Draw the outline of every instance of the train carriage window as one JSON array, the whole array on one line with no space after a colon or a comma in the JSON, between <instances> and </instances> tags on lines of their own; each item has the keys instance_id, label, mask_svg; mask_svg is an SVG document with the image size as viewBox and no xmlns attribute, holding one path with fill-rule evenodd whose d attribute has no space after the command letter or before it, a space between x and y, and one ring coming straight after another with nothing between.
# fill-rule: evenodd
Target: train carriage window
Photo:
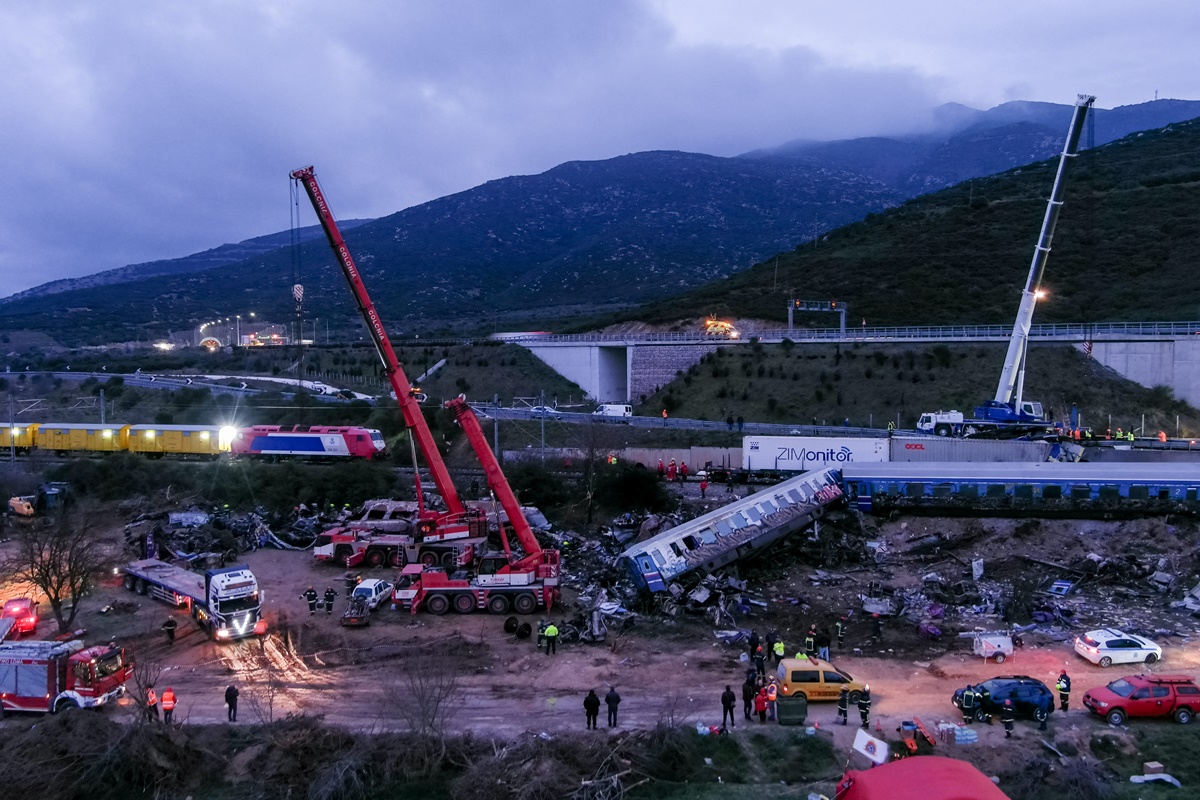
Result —
<instances>
[{"instance_id":1,"label":"train carriage window","mask_svg":"<svg viewBox=\"0 0 1200 800\"><path fill-rule=\"evenodd\" d=\"M1006 487L1001 484L987 484L986 497L991 498L1002 498L1006 496Z\"/></svg>"},{"instance_id":2,"label":"train carriage window","mask_svg":"<svg viewBox=\"0 0 1200 800\"><path fill-rule=\"evenodd\" d=\"M1032 500L1034 496L1034 488L1032 485L1022 484L1014 487L1013 492L1013 496L1018 499Z\"/></svg>"},{"instance_id":3,"label":"train carriage window","mask_svg":"<svg viewBox=\"0 0 1200 800\"><path fill-rule=\"evenodd\" d=\"M1062 487L1055 485L1048 485L1042 488L1042 497L1045 499L1061 499L1062 495Z\"/></svg>"},{"instance_id":4,"label":"train carriage window","mask_svg":"<svg viewBox=\"0 0 1200 800\"><path fill-rule=\"evenodd\" d=\"M1196 502L1198 495L1198 490L1195 488L1188 488L1186 491L1186 500L1189 502Z\"/></svg>"},{"instance_id":5,"label":"train carriage window","mask_svg":"<svg viewBox=\"0 0 1200 800\"><path fill-rule=\"evenodd\" d=\"M1116 500L1121 498L1119 486L1110 485L1100 486L1099 493L1099 499L1104 500Z\"/></svg>"},{"instance_id":6,"label":"train carriage window","mask_svg":"<svg viewBox=\"0 0 1200 800\"><path fill-rule=\"evenodd\" d=\"M669 545L671 550L676 557L682 558L683 553L681 549L677 543L671 542Z\"/></svg>"},{"instance_id":7,"label":"train carriage window","mask_svg":"<svg viewBox=\"0 0 1200 800\"><path fill-rule=\"evenodd\" d=\"M932 493L934 497L947 498L951 496L953 491L953 487L952 484L945 483L936 485L932 489Z\"/></svg>"},{"instance_id":8,"label":"train carriage window","mask_svg":"<svg viewBox=\"0 0 1200 800\"><path fill-rule=\"evenodd\" d=\"M958 497L966 499L974 499L978 498L979 494L978 486L974 484L967 484L959 486Z\"/></svg>"},{"instance_id":9,"label":"train carriage window","mask_svg":"<svg viewBox=\"0 0 1200 800\"><path fill-rule=\"evenodd\" d=\"M182 434L184 438L188 438L192 435L192 431L183 431Z\"/></svg>"},{"instance_id":10,"label":"train carriage window","mask_svg":"<svg viewBox=\"0 0 1200 800\"><path fill-rule=\"evenodd\" d=\"M86 431L86 435L89 436L94 436L95 434L95 430L90 429Z\"/></svg>"},{"instance_id":11,"label":"train carriage window","mask_svg":"<svg viewBox=\"0 0 1200 800\"><path fill-rule=\"evenodd\" d=\"M1170 492L1168 488L1164 487L1159 487L1157 494L1159 500L1168 500L1170 496Z\"/></svg>"},{"instance_id":12,"label":"train carriage window","mask_svg":"<svg viewBox=\"0 0 1200 800\"><path fill-rule=\"evenodd\" d=\"M1089 485L1072 485L1070 492L1071 499L1076 500L1087 500L1091 498L1091 489Z\"/></svg>"},{"instance_id":13,"label":"train carriage window","mask_svg":"<svg viewBox=\"0 0 1200 800\"><path fill-rule=\"evenodd\" d=\"M696 548L700 545L694 535L685 535L682 539L683 544L690 550L698 549Z\"/></svg>"},{"instance_id":14,"label":"train carriage window","mask_svg":"<svg viewBox=\"0 0 1200 800\"><path fill-rule=\"evenodd\" d=\"M925 494L925 487L923 483L917 483L913 482L904 484L905 494L909 497L923 497Z\"/></svg>"},{"instance_id":15,"label":"train carriage window","mask_svg":"<svg viewBox=\"0 0 1200 800\"><path fill-rule=\"evenodd\" d=\"M1149 494L1147 486L1141 485L1134 485L1129 487L1129 498L1135 500L1143 500L1148 499Z\"/></svg>"}]
</instances>

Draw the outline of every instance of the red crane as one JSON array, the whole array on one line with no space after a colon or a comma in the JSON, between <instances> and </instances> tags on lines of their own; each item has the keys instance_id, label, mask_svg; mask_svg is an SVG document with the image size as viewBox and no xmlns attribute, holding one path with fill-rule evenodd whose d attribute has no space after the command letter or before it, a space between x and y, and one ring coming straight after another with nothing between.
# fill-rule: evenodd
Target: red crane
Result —
<instances>
[{"instance_id":1,"label":"red crane","mask_svg":"<svg viewBox=\"0 0 1200 800\"><path fill-rule=\"evenodd\" d=\"M510 607L521 613L531 613L539 604L549 608L558 598L559 550L542 550L469 405L461 396L444 404L454 413L484 469L490 487L501 504L524 553L520 558L513 553L503 525L499 531L504 550L503 556L483 554L472 578L458 579L420 565L409 565L396 592L397 601L409 606L414 613L423 603L435 614L443 613L451 607L462 614L483 607L494 613L506 613ZM485 523L481 517L464 508L404 372L317 181L312 166L290 172L291 178L304 186L336 258L348 282L402 410L406 424L430 468L433 478L447 505L448 514L440 515L420 509L425 524L436 522L439 535L444 528L449 533Z\"/></svg>"}]
</instances>

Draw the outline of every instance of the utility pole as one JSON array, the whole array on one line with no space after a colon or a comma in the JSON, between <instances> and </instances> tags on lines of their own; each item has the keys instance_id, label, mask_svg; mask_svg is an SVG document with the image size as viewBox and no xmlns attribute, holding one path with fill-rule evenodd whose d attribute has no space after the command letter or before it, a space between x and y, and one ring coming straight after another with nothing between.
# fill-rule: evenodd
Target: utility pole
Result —
<instances>
[{"instance_id":1,"label":"utility pole","mask_svg":"<svg viewBox=\"0 0 1200 800\"><path fill-rule=\"evenodd\" d=\"M105 406L106 408L105 392L102 387L99 391L100 419L100 424L105 425Z\"/></svg>"},{"instance_id":2,"label":"utility pole","mask_svg":"<svg viewBox=\"0 0 1200 800\"><path fill-rule=\"evenodd\" d=\"M14 412L14 398L13 391L10 384L8 396L8 407L10 440L10 463L15 463L15 440L16 438Z\"/></svg>"},{"instance_id":3,"label":"utility pole","mask_svg":"<svg viewBox=\"0 0 1200 800\"><path fill-rule=\"evenodd\" d=\"M544 465L545 459L545 424L546 412L544 396L544 389L540 391L541 423L541 460Z\"/></svg>"}]
</instances>

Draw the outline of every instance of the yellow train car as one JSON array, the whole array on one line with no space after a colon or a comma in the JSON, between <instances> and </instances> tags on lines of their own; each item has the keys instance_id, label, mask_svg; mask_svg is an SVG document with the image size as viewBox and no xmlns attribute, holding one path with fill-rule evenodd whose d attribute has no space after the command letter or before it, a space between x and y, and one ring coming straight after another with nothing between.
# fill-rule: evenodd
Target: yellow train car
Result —
<instances>
[{"instance_id":1,"label":"yellow train car","mask_svg":"<svg viewBox=\"0 0 1200 800\"><path fill-rule=\"evenodd\" d=\"M150 456L177 455L214 458L229 451L234 429L217 426L191 425L128 425L123 431L124 438L121 449Z\"/></svg>"},{"instance_id":2,"label":"yellow train car","mask_svg":"<svg viewBox=\"0 0 1200 800\"><path fill-rule=\"evenodd\" d=\"M32 423L27 425L0 426L0 450L8 451L15 447L18 453L27 453L34 445L38 423Z\"/></svg>"},{"instance_id":3,"label":"yellow train car","mask_svg":"<svg viewBox=\"0 0 1200 800\"><path fill-rule=\"evenodd\" d=\"M118 425L102 425L98 423L39 423L34 434L34 446L42 451L63 455L73 452L96 452L105 453L123 450L122 433L126 426Z\"/></svg>"}]
</instances>

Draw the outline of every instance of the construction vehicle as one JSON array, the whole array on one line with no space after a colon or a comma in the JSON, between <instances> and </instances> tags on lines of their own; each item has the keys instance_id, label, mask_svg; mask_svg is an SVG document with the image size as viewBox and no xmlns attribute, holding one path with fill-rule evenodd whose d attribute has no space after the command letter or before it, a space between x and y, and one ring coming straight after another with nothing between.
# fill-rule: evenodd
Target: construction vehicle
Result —
<instances>
[{"instance_id":1,"label":"construction vehicle","mask_svg":"<svg viewBox=\"0 0 1200 800\"><path fill-rule=\"evenodd\" d=\"M490 488L509 519L498 530L503 553L476 553L472 569L456 571L453 576L424 564L410 564L404 568L412 595L403 602L414 614L424 605L434 614L444 614L451 606L461 614L484 608L495 614L507 613L510 607L521 613L532 613L539 606L550 608L559 596L559 551L541 548L470 406L461 396L444 403L459 423L483 468ZM348 283L402 411L414 448L418 445L448 510L443 513L427 509L419 498L417 532L423 537L445 542L461 531L463 543L476 539L486 542L488 523L482 509L465 506L460 499L415 396L392 347L382 321L367 292L364 284L311 167L294 170L290 177L304 187L325 232L336 259ZM511 529L524 553L514 551L507 530ZM422 497L417 469L417 498ZM416 468L416 453L413 449L413 461Z\"/></svg>"},{"instance_id":2,"label":"construction vehicle","mask_svg":"<svg viewBox=\"0 0 1200 800\"><path fill-rule=\"evenodd\" d=\"M722 338L733 339L739 338L739 332L731 321L717 319L715 315L711 315L704 321L704 329L707 336Z\"/></svg>"},{"instance_id":3,"label":"construction vehicle","mask_svg":"<svg viewBox=\"0 0 1200 800\"><path fill-rule=\"evenodd\" d=\"M1003 438L1012 438L1049 432L1053 427L1040 402L1025 400L1023 396L1029 334L1036 302L1044 295L1041 286L1055 228L1063 200L1063 180L1067 164L1078 154L1078 147L1088 112L1095 100L1094 96L1078 95L1045 215L1014 325L995 396L974 409L974 419L961 419L959 411L923 413L917 426L919 431L945 436L952 435Z\"/></svg>"},{"instance_id":4,"label":"construction vehicle","mask_svg":"<svg viewBox=\"0 0 1200 800\"><path fill-rule=\"evenodd\" d=\"M124 694L125 684L132 675L134 666L122 648L112 644L85 648L82 641L75 640L66 642L44 641L0 642L0 712L15 711L55 713L74 708L92 708L104 705Z\"/></svg>"},{"instance_id":5,"label":"construction vehicle","mask_svg":"<svg viewBox=\"0 0 1200 800\"><path fill-rule=\"evenodd\" d=\"M124 568L123 582L126 589L158 599L175 607L188 609L198 625L217 641L226 641L266 633L267 625L261 610L262 595L254 575L246 566L232 566L206 570L203 574L155 559L144 559L129 563Z\"/></svg>"},{"instance_id":6,"label":"construction vehicle","mask_svg":"<svg viewBox=\"0 0 1200 800\"><path fill-rule=\"evenodd\" d=\"M70 484L66 482L48 482L38 486L35 495L11 497L8 504L10 512L19 517L29 518L54 512L67 504L69 496Z\"/></svg>"},{"instance_id":7,"label":"construction vehicle","mask_svg":"<svg viewBox=\"0 0 1200 800\"><path fill-rule=\"evenodd\" d=\"M371 568L387 566L400 568L410 563L419 563L429 566L464 567L472 563L476 546L482 545L487 539L478 537L469 538L465 532L442 534L447 538L439 538L439 531L430 520L423 520L408 534L381 533L352 526L331 529L319 534L314 542L313 555L317 560L333 561L346 567L354 567L364 563Z\"/></svg>"}]
</instances>

